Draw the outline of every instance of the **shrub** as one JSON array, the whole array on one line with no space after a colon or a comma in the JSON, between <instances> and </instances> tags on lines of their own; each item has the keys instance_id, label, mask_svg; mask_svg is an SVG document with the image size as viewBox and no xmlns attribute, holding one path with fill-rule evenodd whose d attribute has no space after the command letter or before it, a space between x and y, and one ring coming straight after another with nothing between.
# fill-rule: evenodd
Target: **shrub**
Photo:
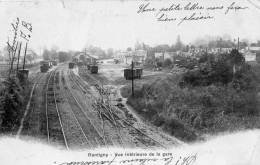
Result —
<instances>
[{"instance_id":1,"label":"shrub","mask_svg":"<svg viewBox=\"0 0 260 165\"><path fill-rule=\"evenodd\" d=\"M164 60L163 66L166 67L170 67L172 65L172 61L169 59L165 59L167 60Z\"/></svg>"},{"instance_id":2,"label":"shrub","mask_svg":"<svg viewBox=\"0 0 260 165\"><path fill-rule=\"evenodd\" d=\"M21 108L23 101L23 97L21 93L22 92L22 88L19 84L18 80L15 78L7 78L3 83L3 88L0 93L0 102L2 106L1 107L1 111L3 111L4 112L2 126L8 128L12 128L17 124L19 123L20 114Z\"/></svg>"},{"instance_id":3,"label":"shrub","mask_svg":"<svg viewBox=\"0 0 260 165\"><path fill-rule=\"evenodd\" d=\"M139 113L149 120L155 125L161 127L170 133L183 139L184 140L193 140L196 136L193 131L195 130L200 133L209 132L226 131L234 128L238 129L242 126L243 119L253 117L259 115L259 108L258 94L259 88L257 84L260 83L260 66L255 66L251 67L246 64L241 65L233 78L232 67L223 61L218 62L213 65L209 65L205 64L200 66L206 68L200 71L200 68L191 70L187 72L181 77L168 76L167 78L156 79L153 81L142 85L138 90L136 97L129 97L128 101L134 108ZM178 83L184 80L186 84L181 88ZM254 123L248 124L252 129ZM232 122L228 119L230 119L237 122ZM220 67L224 65L224 69Z\"/></svg>"},{"instance_id":4,"label":"shrub","mask_svg":"<svg viewBox=\"0 0 260 165\"><path fill-rule=\"evenodd\" d=\"M226 85L231 82L233 82L234 86L234 88L243 88L243 89L254 86L254 81L255 77L249 65L245 63L245 60L243 56L238 51L234 49L228 54L219 54L217 58L213 60L212 55L206 55L202 56L199 60L199 68L195 70L188 70L183 76L183 81L181 85L203 86L207 86L213 84L221 84ZM210 58L210 60L207 59Z\"/></svg>"}]
</instances>

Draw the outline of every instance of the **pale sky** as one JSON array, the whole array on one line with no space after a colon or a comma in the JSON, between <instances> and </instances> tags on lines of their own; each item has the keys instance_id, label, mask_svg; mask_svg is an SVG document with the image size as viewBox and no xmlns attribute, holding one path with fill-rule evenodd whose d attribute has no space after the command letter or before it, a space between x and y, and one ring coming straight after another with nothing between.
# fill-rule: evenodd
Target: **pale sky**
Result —
<instances>
[{"instance_id":1,"label":"pale sky","mask_svg":"<svg viewBox=\"0 0 260 165\"><path fill-rule=\"evenodd\" d=\"M81 50L86 45L94 45L104 48L125 49L128 47L133 47L136 41L143 42L150 45L163 44L174 44L179 33L181 40L187 44L193 41L198 37L202 37L206 35L212 35L212 36L228 34L233 38L247 38L253 41L260 39L260 10L248 0L232 0L238 4L249 7L249 9L240 12L230 11L226 16L223 11L213 13L214 19L206 21L196 21L184 23L177 27L177 22L157 22L154 13L149 13L137 14L138 8L142 3L147 3L148 1L106 0L87 1L79 0L66 0L62 1L54 0L47 1L43 0L37 1L0 1L0 50L6 45L7 37L12 38L12 28L10 24L15 21L16 17L32 23L33 28L32 37L29 43L29 47L38 50L45 47L50 48L54 45L60 48L58 50ZM163 6L167 7L169 4L178 2L185 3L190 2L187 0L172 1L162 0L160 1L150 1L151 6L159 8ZM233 2L226 0L198 0L198 2L204 5L219 5L223 4L227 6ZM187 12L182 12L170 13L169 15L180 17L187 15ZM256 0L250 0L255 4L260 6L260 1Z\"/></svg>"}]
</instances>

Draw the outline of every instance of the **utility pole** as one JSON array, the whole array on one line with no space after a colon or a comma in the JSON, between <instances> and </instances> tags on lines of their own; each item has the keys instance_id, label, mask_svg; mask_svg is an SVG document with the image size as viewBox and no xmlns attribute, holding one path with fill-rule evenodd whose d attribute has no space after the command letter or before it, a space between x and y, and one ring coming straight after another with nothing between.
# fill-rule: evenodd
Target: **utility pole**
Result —
<instances>
[{"instance_id":1,"label":"utility pole","mask_svg":"<svg viewBox=\"0 0 260 165\"><path fill-rule=\"evenodd\" d=\"M208 54L208 45L206 48L206 54L209 66L211 67L211 55Z\"/></svg>"},{"instance_id":2,"label":"utility pole","mask_svg":"<svg viewBox=\"0 0 260 165\"><path fill-rule=\"evenodd\" d=\"M132 59L132 65L131 63L132 71L132 96L134 96L134 63Z\"/></svg>"},{"instance_id":3,"label":"utility pole","mask_svg":"<svg viewBox=\"0 0 260 165\"><path fill-rule=\"evenodd\" d=\"M222 38L220 38L219 42L220 50L220 54L222 50Z\"/></svg>"},{"instance_id":4,"label":"utility pole","mask_svg":"<svg viewBox=\"0 0 260 165\"><path fill-rule=\"evenodd\" d=\"M13 50L11 57L12 55L11 64L11 72L13 69L13 65L14 61L17 48L18 44L18 42L16 42L16 45L14 51Z\"/></svg>"},{"instance_id":5,"label":"utility pole","mask_svg":"<svg viewBox=\"0 0 260 165\"><path fill-rule=\"evenodd\" d=\"M238 39L237 48L239 52L239 38L238 36Z\"/></svg>"},{"instance_id":6,"label":"utility pole","mask_svg":"<svg viewBox=\"0 0 260 165\"><path fill-rule=\"evenodd\" d=\"M26 43L24 55L23 66L23 71L25 67L25 61L27 49L27 41Z\"/></svg>"},{"instance_id":7,"label":"utility pole","mask_svg":"<svg viewBox=\"0 0 260 165\"><path fill-rule=\"evenodd\" d=\"M20 53L22 45L22 42L20 42L19 50L18 55L17 67L17 71L18 73L19 65Z\"/></svg>"}]
</instances>

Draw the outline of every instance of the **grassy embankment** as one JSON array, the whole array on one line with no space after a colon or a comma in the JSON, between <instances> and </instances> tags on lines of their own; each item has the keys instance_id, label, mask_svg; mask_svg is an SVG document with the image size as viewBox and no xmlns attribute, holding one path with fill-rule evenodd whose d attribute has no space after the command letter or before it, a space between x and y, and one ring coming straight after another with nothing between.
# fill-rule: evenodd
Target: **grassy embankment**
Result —
<instances>
[{"instance_id":1,"label":"grassy embankment","mask_svg":"<svg viewBox=\"0 0 260 165\"><path fill-rule=\"evenodd\" d=\"M144 118L150 121L156 126L160 127L171 134L185 141L193 141L206 134L215 134L230 131L234 131L255 128L260 128L259 113L259 98L258 94L259 90L260 65L250 66L245 64L233 80L232 77L232 68L228 71L219 70L213 67L205 74L205 68L198 70L194 70L181 74L170 75L165 78L156 78L141 84L136 83L135 93L134 97L130 96L131 90L131 86L127 86L121 89L122 97L128 97L128 103ZM224 65L228 68L231 65ZM185 81L185 86L181 82Z\"/></svg>"}]
</instances>

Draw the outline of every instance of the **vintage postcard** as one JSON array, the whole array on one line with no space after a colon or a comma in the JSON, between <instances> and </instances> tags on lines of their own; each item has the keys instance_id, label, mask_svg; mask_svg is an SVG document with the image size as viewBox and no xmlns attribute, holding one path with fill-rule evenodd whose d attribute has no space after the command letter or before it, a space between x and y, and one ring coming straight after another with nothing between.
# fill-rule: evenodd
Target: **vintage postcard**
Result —
<instances>
[{"instance_id":1,"label":"vintage postcard","mask_svg":"<svg viewBox=\"0 0 260 165\"><path fill-rule=\"evenodd\" d=\"M169 165L258 165L260 161L260 15L260 0L106 0L0 0L0 164L17 165Z\"/></svg>"}]
</instances>

